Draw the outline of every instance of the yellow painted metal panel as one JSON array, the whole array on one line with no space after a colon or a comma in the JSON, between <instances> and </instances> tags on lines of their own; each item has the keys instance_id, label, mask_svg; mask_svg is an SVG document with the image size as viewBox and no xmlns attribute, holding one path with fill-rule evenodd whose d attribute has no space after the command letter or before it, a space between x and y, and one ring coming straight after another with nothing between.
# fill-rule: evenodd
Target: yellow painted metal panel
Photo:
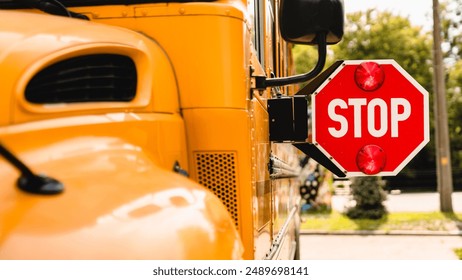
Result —
<instances>
[{"instance_id":1,"label":"yellow painted metal panel","mask_svg":"<svg viewBox=\"0 0 462 280\"><path fill-rule=\"evenodd\" d=\"M221 188L235 187L237 191L235 194L239 204L239 212L237 217L240 233L245 250L244 254L244 258L249 259L254 259L254 242L253 237L254 233L253 212L253 190L251 177L251 173L255 171L251 164L251 157L250 128L249 117L247 111L243 110L230 109L226 110L220 109L192 109L188 110L184 110L184 116L187 128L188 148L190 153L194 154L201 153L225 153L234 152L236 156L235 162L237 170L234 186L224 183L220 180L217 181L217 192ZM197 180L200 176L198 172L197 162L193 160L190 162L192 178ZM229 168L226 165L222 168Z\"/></svg>"},{"instance_id":2,"label":"yellow painted metal panel","mask_svg":"<svg viewBox=\"0 0 462 280\"><path fill-rule=\"evenodd\" d=\"M254 155L253 154L255 170L254 178L255 186L254 194L258 202L254 205L256 229L254 233L255 243L255 259L261 259L265 258L270 249L272 240L273 196L270 179L269 180L268 159L271 152L268 132L268 115L266 109L266 102L256 93L251 103L252 140Z\"/></svg>"},{"instance_id":3,"label":"yellow painted metal panel","mask_svg":"<svg viewBox=\"0 0 462 280\"><path fill-rule=\"evenodd\" d=\"M148 36L160 44L171 60L178 82L180 93L180 104L182 108L222 107L246 109L246 100L249 95L248 87L250 79L250 61L249 54L250 48L248 19L244 17L245 7L238 1L231 2L197 3L178 3L135 6L135 17L113 18L105 18L100 15L96 20L102 23L127 26Z\"/></svg>"}]
</instances>

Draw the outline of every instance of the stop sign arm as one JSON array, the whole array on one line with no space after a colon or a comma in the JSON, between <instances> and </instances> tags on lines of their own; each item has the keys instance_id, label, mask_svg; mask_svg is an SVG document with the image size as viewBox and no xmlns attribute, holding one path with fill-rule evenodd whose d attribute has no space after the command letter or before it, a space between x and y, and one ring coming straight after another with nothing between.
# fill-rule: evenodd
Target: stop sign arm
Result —
<instances>
[{"instance_id":1,"label":"stop sign arm","mask_svg":"<svg viewBox=\"0 0 462 280\"><path fill-rule=\"evenodd\" d=\"M341 169L330 159L319 150L314 144L307 142L308 134L308 129L307 125L308 119L307 96L312 94L338 67L342 65L343 61L337 61L317 77L310 82L298 92L294 96L280 97L268 100L267 108L270 120L269 125L270 137L270 141L283 142L290 141L297 148L311 158L339 177L346 177L345 172ZM295 106L302 103L306 106ZM303 122L305 126L301 125Z\"/></svg>"},{"instance_id":2,"label":"stop sign arm","mask_svg":"<svg viewBox=\"0 0 462 280\"><path fill-rule=\"evenodd\" d=\"M313 144L309 143L295 143L294 146L320 164L337 176L341 178L347 177L346 176L346 174L340 169L326 156Z\"/></svg>"},{"instance_id":3,"label":"stop sign arm","mask_svg":"<svg viewBox=\"0 0 462 280\"><path fill-rule=\"evenodd\" d=\"M314 144L306 142L307 143L294 143L293 145L308 156L323 166L337 176L343 178L347 175L331 160L320 151ZM310 95L318 89L325 80L345 61L339 60L334 63L294 95L303 95L307 96Z\"/></svg>"}]
</instances>

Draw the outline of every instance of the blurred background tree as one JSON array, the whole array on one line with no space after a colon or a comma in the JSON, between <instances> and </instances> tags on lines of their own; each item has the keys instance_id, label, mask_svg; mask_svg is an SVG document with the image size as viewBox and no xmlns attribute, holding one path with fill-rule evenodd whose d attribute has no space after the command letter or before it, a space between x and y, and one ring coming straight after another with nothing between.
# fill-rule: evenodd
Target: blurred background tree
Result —
<instances>
[{"instance_id":1,"label":"blurred background tree","mask_svg":"<svg viewBox=\"0 0 462 280\"><path fill-rule=\"evenodd\" d=\"M452 160L453 183L455 189L462 189L462 124L460 120L462 120L462 63L461 59L462 55L462 0L450 0L441 2L442 32L443 30L443 48L447 75L446 81L448 112L448 121Z\"/></svg>"},{"instance_id":2,"label":"blurred background tree","mask_svg":"<svg viewBox=\"0 0 462 280\"><path fill-rule=\"evenodd\" d=\"M441 8L442 26L443 36L445 43L444 47L445 51L445 56L448 64L452 64L461 58L462 54L462 0L447 0L441 2Z\"/></svg>"},{"instance_id":3,"label":"blurred background tree","mask_svg":"<svg viewBox=\"0 0 462 280\"><path fill-rule=\"evenodd\" d=\"M383 189L383 181L378 177L356 177L352 179L351 189L352 197L354 202L353 206L347 209L345 214L352 219L381 219L387 212L383 203L386 199L386 194Z\"/></svg>"}]
</instances>

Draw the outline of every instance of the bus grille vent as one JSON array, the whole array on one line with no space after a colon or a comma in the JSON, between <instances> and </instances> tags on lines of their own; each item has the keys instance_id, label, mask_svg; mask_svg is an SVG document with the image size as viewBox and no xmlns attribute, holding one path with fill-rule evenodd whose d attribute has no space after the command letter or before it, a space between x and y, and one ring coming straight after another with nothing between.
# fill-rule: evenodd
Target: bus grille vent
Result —
<instances>
[{"instance_id":1,"label":"bus grille vent","mask_svg":"<svg viewBox=\"0 0 462 280\"><path fill-rule=\"evenodd\" d=\"M130 57L116 54L95 54L75 57L58 62L47 67L36 74L30 81L25 90L25 96L26 100L32 103L40 104L82 102L102 102L106 101L125 102L133 100L136 94L137 80L137 70L134 62Z\"/></svg>"},{"instance_id":2,"label":"bus grille vent","mask_svg":"<svg viewBox=\"0 0 462 280\"><path fill-rule=\"evenodd\" d=\"M197 170L197 178L198 182L213 192L223 203L227 207L228 211L234 219L236 227L239 228L238 215L237 183L236 166L236 155L234 152L220 153L196 153L195 155Z\"/></svg>"}]
</instances>

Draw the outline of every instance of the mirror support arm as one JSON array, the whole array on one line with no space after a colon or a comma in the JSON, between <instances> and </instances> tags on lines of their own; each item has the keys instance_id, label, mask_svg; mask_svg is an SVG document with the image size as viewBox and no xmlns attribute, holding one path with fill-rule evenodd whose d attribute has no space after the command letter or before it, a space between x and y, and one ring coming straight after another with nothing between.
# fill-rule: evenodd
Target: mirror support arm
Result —
<instances>
[{"instance_id":1,"label":"mirror support arm","mask_svg":"<svg viewBox=\"0 0 462 280\"><path fill-rule=\"evenodd\" d=\"M37 175L27 166L11 152L0 142L0 156L3 157L11 164L20 171L21 175L17 181L17 186L22 190L29 193L48 195L58 194L64 191L64 185L60 182L55 179L48 177L44 175Z\"/></svg>"},{"instance_id":2,"label":"mirror support arm","mask_svg":"<svg viewBox=\"0 0 462 280\"><path fill-rule=\"evenodd\" d=\"M326 59L327 50L326 33L321 32L317 34L316 39L318 47L318 59L317 63L313 69L309 72L304 74L296 75L288 77L278 78L255 77L256 79L256 89L264 89L268 87L274 87L287 85L292 84L305 82L315 77L320 73L321 73L324 67Z\"/></svg>"}]
</instances>

